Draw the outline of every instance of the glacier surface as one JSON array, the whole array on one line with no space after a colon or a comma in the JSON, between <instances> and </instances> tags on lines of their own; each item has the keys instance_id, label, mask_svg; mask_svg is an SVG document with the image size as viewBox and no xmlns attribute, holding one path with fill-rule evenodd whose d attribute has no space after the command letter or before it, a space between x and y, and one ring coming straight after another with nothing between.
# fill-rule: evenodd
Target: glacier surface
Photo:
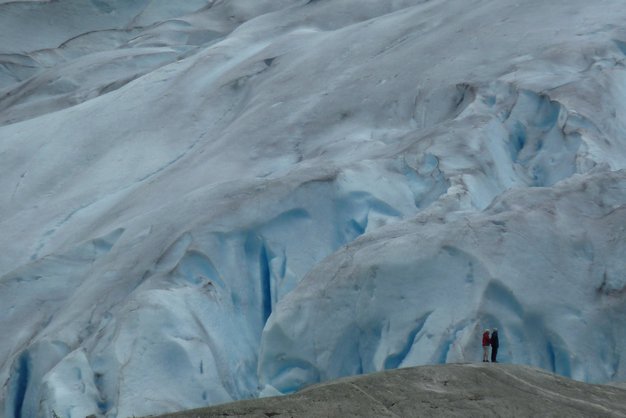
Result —
<instances>
[{"instance_id":1,"label":"glacier surface","mask_svg":"<svg viewBox=\"0 0 626 418\"><path fill-rule=\"evenodd\" d=\"M538 366L585 382L625 381L626 315L626 11L620 1L406 0L190 0L183 2L102 0L0 1L0 249L0 409L6 417L123 417L153 414L296 390L306 385L348 375L421 364L476 361L480 356L479 336L484 327L499 327L501 361Z\"/></svg>"}]
</instances>

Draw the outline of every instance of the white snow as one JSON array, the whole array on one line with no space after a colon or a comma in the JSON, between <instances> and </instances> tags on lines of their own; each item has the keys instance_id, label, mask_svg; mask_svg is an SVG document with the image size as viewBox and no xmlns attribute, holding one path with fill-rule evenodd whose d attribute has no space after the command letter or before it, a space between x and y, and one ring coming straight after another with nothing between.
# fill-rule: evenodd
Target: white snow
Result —
<instances>
[{"instance_id":1,"label":"white snow","mask_svg":"<svg viewBox=\"0 0 626 418\"><path fill-rule=\"evenodd\" d=\"M309 384L341 376L410 365L477 360L480 356L479 333L484 327L499 327L502 361L535 365L590 383L625 380L624 353L626 218L626 12L620 1L406 0L216 0L123 2L111 0L0 1L0 293L0 410L7 417L139 416L292 391Z\"/></svg>"}]
</instances>

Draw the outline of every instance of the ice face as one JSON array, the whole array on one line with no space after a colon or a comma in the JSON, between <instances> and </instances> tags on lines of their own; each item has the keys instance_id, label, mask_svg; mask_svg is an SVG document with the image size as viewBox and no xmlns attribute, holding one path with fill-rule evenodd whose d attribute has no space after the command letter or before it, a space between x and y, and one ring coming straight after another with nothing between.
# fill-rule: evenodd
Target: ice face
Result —
<instances>
[{"instance_id":1,"label":"ice face","mask_svg":"<svg viewBox=\"0 0 626 418\"><path fill-rule=\"evenodd\" d=\"M500 361L533 364L577 379L596 382L623 378L625 371L619 364L620 329L625 314L617 305L624 288L624 264L608 261L623 249L623 244L609 244L623 234L625 171L572 178L551 189L517 190L507 193L483 212L447 215L443 223L428 222L429 215L388 227L358 239L334 254L311 271L298 287L278 304L264 331L259 368L263 382L282 392L290 392L308 383L361 373L421 364L476 361L479 356L482 329L498 327L501 342L499 357Z\"/></svg>"},{"instance_id":2,"label":"ice face","mask_svg":"<svg viewBox=\"0 0 626 418\"><path fill-rule=\"evenodd\" d=\"M480 357L479 331L485 327L500 329L500 360L540 366L567 376L591 382L625 379L620 360L626 337L618 325L623 321L625 165L625 13L619 1L557 3L500 1L251 1L127 2L0 1L0 110L0 192L5 196L0 207L0 330L11 338L0 339L0 408L6 417L145 415L294 390L312 383L346 375L419 364L474 360Z\"/></svg>"}]
</instances>

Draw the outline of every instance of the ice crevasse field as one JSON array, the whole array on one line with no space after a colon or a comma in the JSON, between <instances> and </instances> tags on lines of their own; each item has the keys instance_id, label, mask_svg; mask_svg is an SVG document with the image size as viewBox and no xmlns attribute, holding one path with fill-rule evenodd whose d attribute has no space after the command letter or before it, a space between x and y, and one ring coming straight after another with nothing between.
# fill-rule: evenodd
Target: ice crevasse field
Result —
<instances>
[{"instance_id":1,"label":"ice crevasse field","mask_svg":"<svg viewBox=\"0 0 626 418\"><path fill-rule=\"evenodd\" d=\"M534 365L585 382L626 381L626 157L626 10L620 0L189 0L180 3L163 0L0 0L0 414L8 418L141 416L294 391L311 384L344 376L416 365L481 361L480 337L484 328L499 328L501 362Z\"/></svg>"}]
</instances>

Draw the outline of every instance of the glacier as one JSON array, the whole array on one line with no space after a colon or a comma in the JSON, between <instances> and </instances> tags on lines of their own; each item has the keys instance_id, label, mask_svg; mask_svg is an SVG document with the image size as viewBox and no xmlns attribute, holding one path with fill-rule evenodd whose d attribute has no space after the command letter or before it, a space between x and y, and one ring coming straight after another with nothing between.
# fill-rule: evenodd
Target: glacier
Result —
<instances>
[{"instance_id":1,"label":"glacier","mask_svg":"<svg viewBox=\"0 0 626 418\"><path fill-rule=\"evenodd\" d=\"M0 409L6 417L125 417L162 413L266 395L289 393L310 384L350 375L423 364L478 361L481 329L499 327L501 361L536 366L586 382L624 381L626 255L626 12L619 1L407 0L190 0L185 2L100 0L0 0L0 249Z\"/></svg>"}]
</instances>

